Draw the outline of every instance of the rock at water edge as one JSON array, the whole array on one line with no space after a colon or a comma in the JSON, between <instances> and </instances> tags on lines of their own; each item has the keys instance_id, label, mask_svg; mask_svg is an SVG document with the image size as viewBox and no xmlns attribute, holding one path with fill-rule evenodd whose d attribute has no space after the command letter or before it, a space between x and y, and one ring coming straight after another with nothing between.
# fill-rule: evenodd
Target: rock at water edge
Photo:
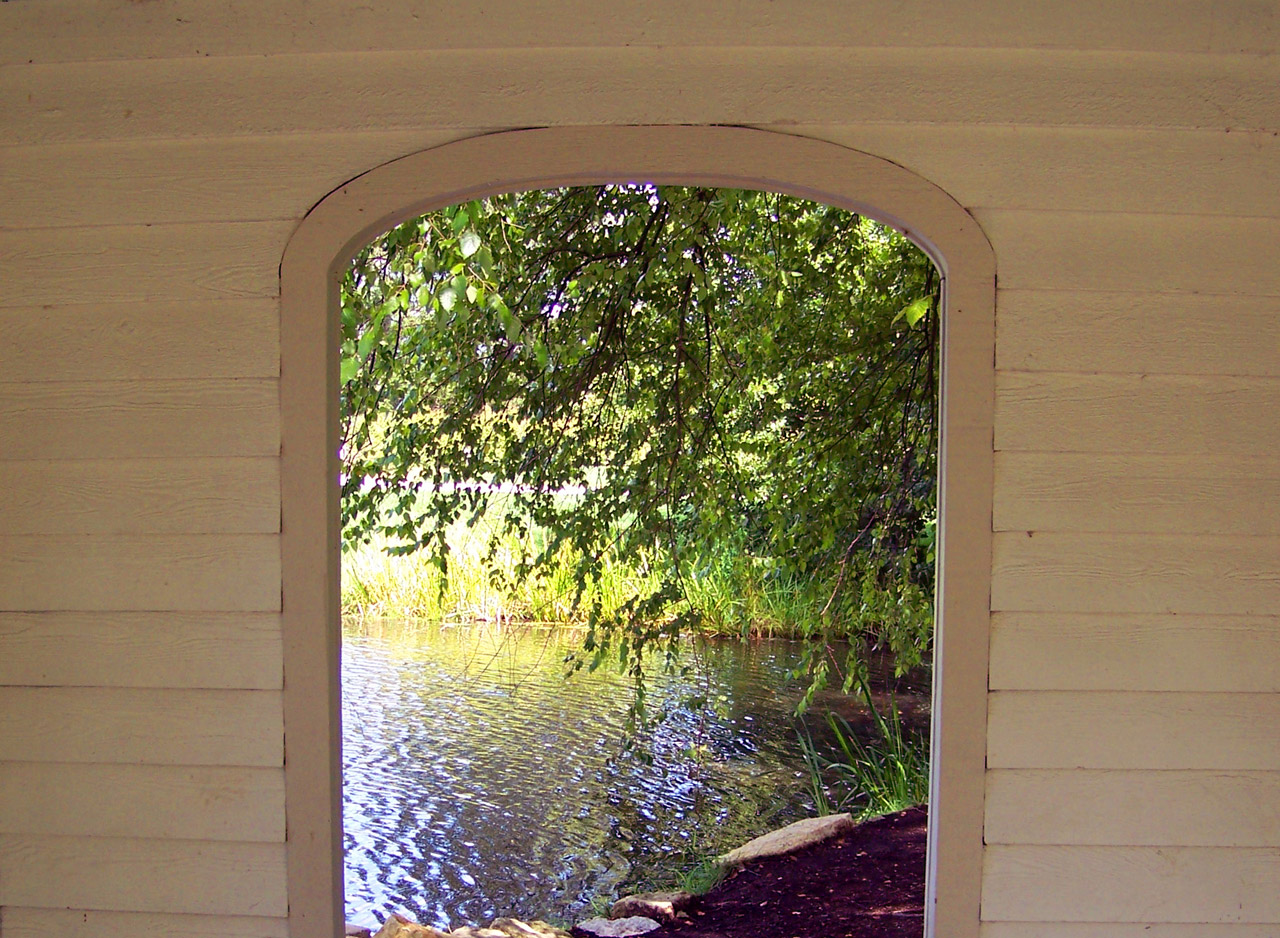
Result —
<instances>
[{"instance_id":1,"label":"rock at water edge","mask_svg":"<svg viewBox=\"0 0 1280 938\"><path fill-rule=\"evenodd\" d=\"M448 938L447 934L431 927L415 923L396 913L392 914L372 938Z\"/></svg>"},{"instance_id":2,"label":"rock at water edge","mask_svg":"<svg viewBox=\"0 0 1280 938\"><path fill-rule=\"evenodd\" d=\"M602 938L630 938L630 936L642 935L662 927L659 922L645 916L632 916L625 918L611 920L600 918L590 919L575 926L575 932Z\"/></svg>"},{"instance_id":3,"label":"rock at water edge","mask_svg":"<svg viewBox=\"0 0 1280 938\"><path fill-rule=\"evenodd\" d=\"M495 919L487 928L478 929L472 928L457 929L450 933L451 938L571 938L570 933L539 920L528 922L508 917Z\"/></svg>"},{"instance_id":4,"label":"rock at water edge","mask_svg":"<svg viewBox=\"0 0 1280 938\"><path fill-rule=\"evenodd\" d=\"M686 891L661 891L628 896L621 899L614 903L610 910L610 918L615 920L633 916L640 916L668 923L675 920L678 913L686 911L694 904L695 897Z\"/></svg>"},{"instance_id":5,"label":"rock at water edge","mask_svg":"<svg viewBox=\"0 0 1280 938\"><path fill-rule=\"evenodd\" d=\"M751 860L790 853L852 830L856 826L849 813L801 820L752 840L746 844L718 858L716 862L723 866L739 866Z\"/></svg>"}]
</instances>

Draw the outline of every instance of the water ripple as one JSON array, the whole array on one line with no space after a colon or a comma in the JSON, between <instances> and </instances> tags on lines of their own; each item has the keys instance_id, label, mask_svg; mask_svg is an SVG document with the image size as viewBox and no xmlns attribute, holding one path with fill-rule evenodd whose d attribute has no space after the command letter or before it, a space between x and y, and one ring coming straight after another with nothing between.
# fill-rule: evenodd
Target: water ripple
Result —
<instances>
[{"instance_id":1,"label":"water ripple","mask_svg":"<svg viewBox=\"0 0 1280 938\"><path fill-rule=\"evenodd\" d=\"M793 691L785 689L794 654L785 645L727 646L702 649L699 677L659 676L650 689L650 703L670 714L646 742L653 762L616 758L631 691L625 678L605 669L564 680L562 661L573 640L550 632L514 636L493 630L384 624L346 631L343 648L344 808L347 918L370 923L395 910L442 928L508 914L530 917L585 906L596 893L609 893L656 866L715 853L807 812L792 719Z\"/></svg>"}]
</instances>

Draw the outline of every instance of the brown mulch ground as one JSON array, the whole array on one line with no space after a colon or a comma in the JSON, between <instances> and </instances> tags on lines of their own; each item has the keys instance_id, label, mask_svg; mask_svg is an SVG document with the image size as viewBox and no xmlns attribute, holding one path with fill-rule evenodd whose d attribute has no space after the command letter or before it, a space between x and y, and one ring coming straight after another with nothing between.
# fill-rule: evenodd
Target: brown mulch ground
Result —
<instances>
[{"instance_id":1,"label":"brown mulch ground","mask_svg":"<svg viewBox=\"0 0 1280 938\"><path fill-rule=\"evenodd\" d=\"M851 832L790 855L754 861L732 875L708 893L686 919L649 933L650 938L918 938L922 935L927 809L919 807L866 822Z\"/></svg>"}]
</instances>

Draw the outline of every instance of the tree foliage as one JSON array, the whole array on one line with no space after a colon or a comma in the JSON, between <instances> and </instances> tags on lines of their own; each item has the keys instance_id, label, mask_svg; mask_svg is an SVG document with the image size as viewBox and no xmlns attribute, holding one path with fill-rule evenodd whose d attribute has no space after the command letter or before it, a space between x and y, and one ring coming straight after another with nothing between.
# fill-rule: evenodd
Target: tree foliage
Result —
<instances>
[{"instance_id":1,"label":"tree foliage","mask_svg":"<svg viewBox=\"0 0 1280 938\"><path fill-rule=\"evenodd\" d=\"M514 576L536 578L552 555L571 556L582 596L609 557L640 557L661 567L661 588L632 598L618 617L590 608L581 664L613 654L639 679L646 649L667 647L699 620L686 586L713 552L729 543L765 575L817 582L824 590L811 663L820 682L831 665L852 680L858 652L873 644L889 645L905 664L918 660L930 640L936 425L939 275L925 256L898 233L844 210L781 195L722 189L615 185L513 194L459 205L404 223L358 254L342 287L343 536L351 542L383 534L397 551L427 550L448 571L447 528L498 510L501 530L526 535L534 525L548 534L523 556ZM853 638L854 659L827 655L836 637ZM509 493L498 508L491 503L499 485Z\"/></svg>"}]
</instances>

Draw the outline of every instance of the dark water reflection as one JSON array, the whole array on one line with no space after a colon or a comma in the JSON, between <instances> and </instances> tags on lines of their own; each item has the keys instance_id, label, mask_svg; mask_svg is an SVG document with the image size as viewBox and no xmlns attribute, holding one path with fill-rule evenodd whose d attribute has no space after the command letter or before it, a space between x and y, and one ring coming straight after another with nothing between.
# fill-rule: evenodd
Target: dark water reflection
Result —
<instances>
[{"instance_id":1,"label":"dark water reflection","mask_svg":"<svg viewBox=\"0 0 1280 938\"><path fill-rule=\"evenodd\" d=\"M370 924L394 910L445 929L506 914L529 917L582 909L595 894L611 894L650 875L723 850L812 811L791 715L799 690L787 680L799 650L787 642L717 644L688 653L695 676L660 675L651 683L650 706L672 714L647 741L653 764L618 756L618 744L631 692L626 679L604 669L565 680L562 660L575 638L547 630L515 635L490 628L377 622L344 627L343 668L345 877L348 920Z\"/></svg>"}]
</instances>

